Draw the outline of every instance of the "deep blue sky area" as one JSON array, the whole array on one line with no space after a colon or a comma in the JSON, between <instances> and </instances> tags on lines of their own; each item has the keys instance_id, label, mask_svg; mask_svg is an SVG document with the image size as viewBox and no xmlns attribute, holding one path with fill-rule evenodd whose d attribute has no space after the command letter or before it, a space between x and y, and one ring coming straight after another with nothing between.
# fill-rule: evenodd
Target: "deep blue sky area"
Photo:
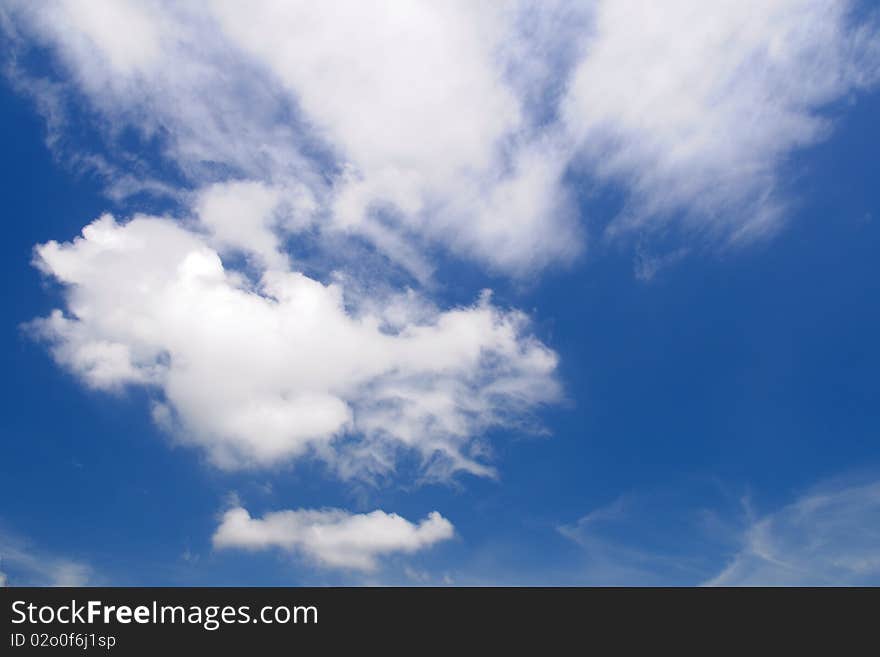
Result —
<instances>
[{"instance_id":1,"label":"deep blue sky area","mask_svg":"<svg viewBox=\"0 0 880 657\"><path fill-rule=\"evenodd\" d=\"M459 474L452 484L387 483L377 486L341 484L307 461L258 472L226 473L208 465L200 451L177 445L149 421L150 394L134 387L116 394L88 390L52 360L45 346L30 338L21 325L62 305L62 293L30 264L34 245L50 240L67 241L105 210L126 214L103 196L101 181L52 156L45 143L46 127L29 100L1 85L0 114L4 135L0 163L5 217L1 256L4 302L0 308L0 354L3 358L0 477L0 532L41 559L65 558L89 564L96 582L136 585L252 585L345 583L353 581L351 573L315 570L295 555L215 551L210 542L220 513L233 493L255 514L282 508L389 509L411 519L437 508L455 524L456 538L410 558L391 557L377 581L441 583L699 584L718 574L741 546L740 533L752 518L775 512L825 481L872 479L880 462L880 303L880 176L875 160L880 138L880 93L865 95L836 113L831 137L790 157L780 172L790 205L783 228L773 238L734 248L696 247L646 280L636 276L636 247L605 240L594 230L581 257L528 282L492 275L453 261L439 272L435 300L442 306L472 301L483 287L493 287L496 303L528 311L538 337L558 353L565 402L535 411L543 432L525 435L505 429L490 432L498 480ZM582 208L591 227L609 222L617 209L611 204L591 202ZM28 578L5 567L11 584Z\"/></svg>"}]
</instances>

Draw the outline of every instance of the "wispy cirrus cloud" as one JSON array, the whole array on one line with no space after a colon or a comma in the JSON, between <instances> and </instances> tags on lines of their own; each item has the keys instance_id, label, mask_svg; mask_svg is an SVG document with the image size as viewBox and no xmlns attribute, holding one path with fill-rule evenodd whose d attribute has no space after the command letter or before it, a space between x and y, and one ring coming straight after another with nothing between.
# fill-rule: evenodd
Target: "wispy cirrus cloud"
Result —
<instances>
[{"instance_id":1,"label":"wispy cirrus cloud","mask_svg":"<svg viewBox=\"0 0 880 657\"><path fill-rule=\"evenodd\" d=\"M561 107L567 128L582 146L587 169L600 178L620 184L629 200L625 213L610 225L614 233L668 227L672 223L715 242L750 240L773 232L784 218L789 196L785 179L787 159L794 153L827 137L833 125L826 107L878 82L880 71L877 16L857 18L858 3L829 0L776 0L754 3L725 0L718 2L628 0L596 3L594 30Z\"/></svg>"},{"instance_id":2,"label":"wispy cirrus cloud","mask_svg":"<svg viewBox=\"0 0 880 657\"><path fill-rule=\"evenodd\" d=\"M156 146L192 187L231 178L261 181L281 188L306 186L319 205L317 228L328 235L364 238L419 279L430 276L431 267L421 252L435 242L503 269L516 270L571 258L578 250L577 228L555 176L559 164L545 172L539 152L524 135L523 113L496 60L501 41L512 35L507 17L512 8L430 3L347 3L323 8L307 3L262 3L243 16L240 4L216 2L199 10L172 3L115 3L105 13L98 3L84 13L73 3L57 2L40 9L18 2L8 11L23 48L35 42L51 47L68 72L52 106L56 129L63 129L63 96L85 98L89 110L99 119L111 144L124 149L116 138L132 128L145 140ZM116 34L137 34L129 50L122 47Z\"/></svg>"},{"instance_id":3,"label":"wispy cirrus cloud","mask_svg":"<svg viewBox=\"0 0 880 657\"><path fill-rule=\"evenodd\" d=\"M560 526L557 531L582 549L582 562L577 568L577 576L588 583L615 585L813 586L874 585L880 577L880 482L836 482L824 483L780 508L758 513L747 495L735 500L728 493L712 496L705 488L700 495L680 491L658 494L625 496L592 511L573 523Z\"/></svg>"},{"instance_id":4,"label":"wispy cirrus cloud","mask_svg":"<svg viewBox=\"0 0 880 657\"><path fill-rule=\"evenodd\" d=\"M94 572L90 565L78 560L70 559L40 548L19 536L4 531L0 536L0 586L85 586L94 583L95 577Z\"/></svg>"},{"instance_id":5,"label":"wispy cirrus cloud","mask_svg":"<svg viewBox=\"0 0 880 657\"><path fill-rule=\"evenodd\" d=\"M314 203L313 221L273 227L283 235L314 226L325 234L365 238L419 279L431 277L430 245L436 244L500 270L520 275L578 255L582 233L572 187L580 179L619 184L628 200L626 212L610 225L614 234L673 225L716 244L771 234L784 218L789 199L784 174L790 155L824 138L832 127L828 106L876 83L880 66L877 19L858 11L860 3L829 0L775 0L763 3L674 1L661 6L645 1L462 3L360 3L214 2L194 7L160 1L91 3L86 10L71 2L13 3L4 12L21 48L37 42L54 50L67 74L53 85L52 115L57 118L70 98L84 99L118 149L129 127L157 146L192 188L227 179L254 180L300 196L304 188ZM35 96L46 96L49 85L34 86ZM611 217L588 217L592 224L605 224Z\"/></svg>"},{"instance_id":6,"label":"wispy cirrus cloud","mask_svg":"<svg viewBox=\"0 0 880 657\"><path fill-rule=\"evenodd\" d=\"M690 482L685 486L624 495L590 511L573 522L558 525L557 532L578 547L577 565L570 566L577 581L590 585L635 586L693 585L714 573L723 557L723 550L728 546L741 522L741 509L711 482Z\"/></svg>"},{"instance_id":7,"label":"wispy cirrus cloud","mask_svg":"<svg viewBox=\"0 0 880 657\"><path fill-rule=\"evenodd\" d=\"M742 546L721 573L706 581L708 585L729 586L876 586L880 581L880 482L845 486L824 486L802 496L792 503L774 512L755 518L742 533Z\"/></svg>"}]
</instances>

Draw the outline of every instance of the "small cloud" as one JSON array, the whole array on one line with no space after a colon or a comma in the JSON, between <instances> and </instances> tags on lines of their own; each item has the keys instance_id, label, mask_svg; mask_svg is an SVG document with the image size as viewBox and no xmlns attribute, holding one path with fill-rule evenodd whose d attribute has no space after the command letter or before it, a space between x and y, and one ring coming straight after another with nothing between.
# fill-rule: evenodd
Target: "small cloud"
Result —
<instances>
[{"instance_id":1,"label":"small cloud","mask_svg":"<svg viewBox=\"0 0 880 657\"><path fill-rule=\"evenodd\" d=\"M414 582L422 585L430 583L432 579L430 572L417 570L409 566L404 566L404 575L410 580Z\"/></svg>"},{"instance_id":2,"label":"small cloud","mask_svg":"<svg viewBox=\"0 0 880 657\"><path fill-rule=\"evenodd\" d=\"M302 554L321 567L348 569L369 572L377 570L379 558L394 553L411 553L425 549L439 542L452 538L455 529L451 523L435 511L418 523L412 523L396 514L377 510L369 513L355 514L339 509L309 510L287 510L269 513L260 518L252 518L247 510L241 507L228 509L212 539L216 548L258 550L276 548Z\"/></svg>"},{"instance_id":3,"label":"small cloud","mask_svg":"<svg viewBox=\"0 0 880 657\"><path fill-rule=\"evenodd\" d=\"M184 562L193 564L198 562L200 559L200 555L191 551L190 548L187 547L183 552L180 557Z\"/></svg>"},{"instance_id":4,"label":"small cloud","mask_svg":"<svg viewBox=\"0 0 880 657\"><path fill-rule=\"evenodd\" d=\"M628 496L620 496L612 502L604 507L600 507L586 514L572 524L562 525L557 528L560 534L579 543L579 538L596 524L603 521L622 520L626 515L628 506L631 498Z\"/></svg>"},{"instance_id":5,"label":"small cloud","mask_svg":"<svg viewBox=\"0 0 880 657\"><path fill-rule=\"evenodd\" d=\"M649 282L653 280L657 273L664 269L673 265L681 260L689 253L689 249L683 247L668 253L662 254L652 254L648 252L644 246L640 243L636 249L634 260L634 274L637 279L644 282Z\"/></svg>"},{"instance_id":6,"label":"small cloud","mask_svg":"<svg viewBox=\"0 0 880 657\"><path fill-rule=\"evenodd\" d=\"M224 496L223 503L224 508L233 508L242 506L242 501L241 497L237 491L230 491Z\"/></svg>"}]
</instances>

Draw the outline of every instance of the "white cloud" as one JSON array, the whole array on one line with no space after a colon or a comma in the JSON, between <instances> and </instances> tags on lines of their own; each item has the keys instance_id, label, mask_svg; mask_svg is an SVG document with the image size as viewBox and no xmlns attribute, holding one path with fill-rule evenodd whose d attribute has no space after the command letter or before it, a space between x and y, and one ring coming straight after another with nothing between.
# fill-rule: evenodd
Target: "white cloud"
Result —
<instances>
[{"instance_id":1,"label":"white cloud","mask_svg":"<svg viewBox=\"0 0 880 657\"><path fill-rule=\"evenodd\" d=\"M593 32L561 109L573 140L581 143L591 172L621 183L632 201L629 210L612 228L616 231L683 214L688 228L725 241L754 237L776 228L786 199L779 173L788 155L825 137L831 124L821 112L827 105L877 80L880 63L876 24L851 25L851 3L837 0L695 1L611 0L597 3Z\"/></svg>"},{"instance_id":2,"label":"white cloud","mask_svg":"<svg viewBox=\"0 0 880 657\"><path fill-rule=\"evenodd\" d=\"M201 190L196 199L195 210L200 222L212 236L212 242L219 252L236 251L243 252L257 258L261 265L275 269L285 269L288 265L287 257L283 252L279 236L279 231L295 232L311 224L316 204L307 188L300 186L293 189L286 189L270 186L254 181L233 181L224 183L216 183Z\"/></svg>"},{"instance_id":3,"label":"white cloud","mask_svg":"<svg viewBox=\"0 0 880 657\"><path fill-rule=\"evenodd\" d=\"M682 220L684 228L721 244L768 234L778 227L789 199L783 170L790 155L828 135L831 123L824 109L877 81L880 62L876 21L853 19L854 2L833 0L699 1L601 0L594 2L383 2L216 1L195 6L165 1L88 3L60 0L43 5L14 1L4 12L21 48L34 41L54 49L67 70L62 85L19 84L39 97L56 131L61 130L65 90L83 93L112 144L131 127L160 148L195 187L236 178L251 182L227 190L242 209L254 204L241 225L261 226L239 246L274 254L272 232L286 234L314 224L325 234L364 237L419 280L432 275L425 254L436 243L502 271L523 274L575 257L582 248L582 231L566 172L621 185L629 205L611 228L612 235ZM140 153L129 153L114 166L94 156L89 161L114 187L114 194L169 188L148 176ZM250 183L308 201L310 221L260 223L264 199ZM231 247L246 234L237 222L219 218L217 239ZM590 217L593 226L610 217Z\"/></svg>"},{"instance_id":4,"label":"white cloud","mask_svg":"<svg viewBox=\"0 0 880 657\"><path fill-rule=\"evenodd\" d=\"M173 23L165 19L159 3L98 0L84 4L72 2L60 2L51 0L38 8L40 19L36 25L64 39L59 44L64 50L66 56L84 64L79 72L89 85L111 84L120 79L129 79L138 73L149 71L159 63L166 40L173 38ZM65 23L75 27L61 35L60 30ZM109 67L107 71L100 71L102 65ZM139 28L135 31L131 30L132 25Z\"/></svg>"},{"instance_id":5,"label":"white cloud","mask_svg":"<svg viewBox=\"0 0 880 657\"><path fill-rule=\"evenodd\" d=\"M363 514L355 514L339 509L313 510L290 510L268 513L259 519L252 518L245 508L235 507L226 512L213 538L215 548L238 548L252 550L260 550L274 547L301 554L323 567L373 571L378 567L378 558L395 553L413 553L427 548L454 535L453 525L435 511L416 524L397 515L378 510Z\"/></svg>"},{"instance_id":6,"label":"white cloud","mask_svg":"<svg viewBox=\"0 0 880 657\"><path fill-rule=\"evenodd\" d=\"M790 505L756 520L745 530L742 548L720 574L708 581L708 585L737 586L741 585L764 586L814 585L823 586L877 585L880 581L880 483L875 482L863 485L823 490L806 495Z\"/></svg>"},{"instance_id":7,"label":"white cloud","mask_svg":"<svg viewBox=\"0 0 880 657\"><path fill-rule=\"evenodd\" d=\"M648 494L622 496L605 506L594 509L573 523L557 526L557 532L580 547L579 564L567 568L567 577L582 584L605 586L664 586L693 585L695 579L706 576L703 551L714 549L696 529L698 515L691 508L683 512L677 505L684 497L690 505L695 498L704 502L711 497L713 491L704 489L696 493L689 489L686 494L671 495L666 491L655 490ZM712 554L711 563L718 562Z\"/></svg>"},{"instance_id":8,"label":"white cloud","mask_svg":"<svg viewBox=\"0 0 880 657\"><path fill-rule=\"evenodd\" d=\"M760 515L754 511L748 497L737 497L718 483L681 482L673 489L623 497L582 517L576 522L558 527L559 533L582 548L581 563L567 570L587 584L635 585L786 586L794 585L817 586L878 585L880 574L880 481L858 483L842 481L826 482L788 504Z\"/></svg>"},{"instance_id":9,"label":"white cloud","mask_svg":"<svg viewBox=\"0 0 880 657\"><path fill-rule=\"evenodd\" d=\"M85 586L90 584L94 579L92 568L85 563L51 554L37 548L18 537L3 533L0 537L0 564L6 572L0 572L0 587L11 584L19 586Z\"/></svg>"},{"instance_id":10,"label":"white cloud","mask_svg":"<svg viewBox=\"0 0 880 657\"><path fill-rule=\"evenodd\" d=\"M310 139L297 127L290 105L292 101L222 38L210 16L178 2L93 2L85 12L76 1L56 0L39 5L13 1L2 9L8 35L20 50L34 44L50 48L60 60L62 74L55 80L32 76L13 57L7 72L20 89L35 97L49 124L51 146L77 148L71 156L81 169L90 168L106 180L114 199L140 191L178 195L181 187L199 186L232 178L242 178L280 187L306 185L318 195L326 191L317 170L301 152ZM71 143L72 115L86 113L102 140L96 153L94 143ZM150 165L146 151L157 150L166 157L161 166ZM142 142L131 148L132 135L139 135Z\"/></svg>"},{"instance_id":11,"label":"white cloud","mask_svg":"<svg viewBox=\"0 0 880 657\"><path fill-rule=\"evenodd\" d=\"M218 1L194 8L173 3L116 3L102 20L92 20L100 11L80 13L75 2L59 2L42 12L29 3L13 3L7 12L27 43L34 39L53 48L60 56L77 91L83 92L112 138L131 127L158 144L196 186L231 176L277 187L306 187L322 217L322 231L364 237L419 278L430 270L407 253L437 242L506 270L521 271L559 259L568 260L579 251L574 215L564 211L567 202L556 178L558 163L542 178L534 166L525 172L520 149L533 150L518 98L506 80L500 48L514 37L509 19L516 14L514 4L478 6L471 3L332 3L264 2L244 4ZM119 56L119 34L137 34L131 53ZM57 101L53 106L56 130L61 122Z\"/></svg>"},{"instance_id":12,"label":"white cloud","mask_svg":"<svg viewBox=\"0 0 880 657\"><path fill-rule=\"evenodd\" d=\"M523 314L494 307L487 293L472 306L439 311L413 293L362 302L339 282L325 284L290 269L265 269L255 284L225 267L205 236L168 219L140 215L123 225L107 214L84 228L82 237L65 244L50 242L36 248L36 264L65 287L67 308L32 323L31 328L50 343L56 360L97 389L114 390L126 385L146 385L158 395L153 417L185 441L205 448L214 464L227 468L274 465L310 453L329 461L343 477L371 477L390 473L401 449L420 455L427 476L443 478L458 470L484 475L493 473L481 458L480 434L490 426L510 425L537 404L556 400L560 391L554 377L557 355L527 333L527 319Z\"/></svg>"}]
</instances>

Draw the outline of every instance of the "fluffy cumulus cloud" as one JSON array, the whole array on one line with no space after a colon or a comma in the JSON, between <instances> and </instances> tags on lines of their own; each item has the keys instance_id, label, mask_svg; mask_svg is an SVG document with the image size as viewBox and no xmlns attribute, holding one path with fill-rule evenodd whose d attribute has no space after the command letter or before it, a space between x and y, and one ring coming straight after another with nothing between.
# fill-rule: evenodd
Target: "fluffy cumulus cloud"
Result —
<instances>
[{"instance_id":1,"label":"fluffy cumulus cloud","mask_svg":"<svg viewBox=\"0 0 880 657\"><path fill-rule=\"evenodd\" d=\"M877 585L880 581L880 482L819 491L805 496L776 512L755 520L745 533L742 548L722 572L709 581L710 585L733 586L743 585L766 586L826 586Z\"/></svg>"},{"instance_id":2,"label":"fluffy cumulus cloud","mask_svg":"<svg viewBox=\"0 0 880 657\"><path fill-rule=\"evenodd\" d=\"M137 216L123 224L106 214L85 228L81 237L67 243L50 242L37 248L36 264L66 288L67 307L32 323L30 328L51 344L56 359L94 388L110 390L128 385L146 386L155 393L154 418L185 441L205 448L213 462L224 468L273 465L309 453L326 459L344 476L375 476L393 471L396 453L406 449L420 456L428 475L442 477L458 470L490 475L491 469L481 461L478 437L488 427L518 422L524 410L558 397L555 354L528 334L526 316L495 307L486 293L471 306L439 311L413 293L391 295L384 304L360 304L360 296L347 297L344 282L323 283L292 269L264 269L256 282L224 266L208 235L155 216ZM266 244L259 243L256 251L281 257Z\"/></svg>"},{"instance_id":3,"label":"fluffy cumulus cloud","mask_svg":"<svg viewBox=\"0 0 880 657\"><path fill-rule=\"evenodd\" d=\"M216 548L235 548L253 550L276 548L299 553L323 567L371 571L378 568L378 558L395 553L414 553L453 537L454 529L451 523L435 511L416 524L396 514L389 514L379 510L363 514L353 514L339 509L319 510L290 510L268 513L262 518L253 518L245 508L236 507L227 511L213 537L213 543Z\"/></svg>"}]
</instances>

